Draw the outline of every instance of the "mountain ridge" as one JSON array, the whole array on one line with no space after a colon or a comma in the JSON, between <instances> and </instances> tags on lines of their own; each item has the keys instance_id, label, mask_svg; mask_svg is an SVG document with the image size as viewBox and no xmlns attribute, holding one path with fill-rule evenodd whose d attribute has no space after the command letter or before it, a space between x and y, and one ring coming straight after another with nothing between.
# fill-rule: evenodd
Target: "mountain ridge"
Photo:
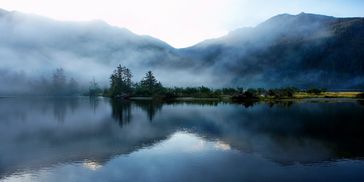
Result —
<instances>
[{"instance_id":1,"label":"mountain ridge","mask_svg":"<svg viewBox=\"0 0 364 182\"><path fill-rule=\"evenodd\" d=\"M136 80L141 79L146 71L153 70L161 82L168 86L195 86L204 85L217 88L222 86L267 87L295 86L302 88L313 87L342 88L364 88L364 57L363 53L364 45L364 18L338 18L330 16L302 13L297 15L281 14L273 17L253 27L239 28L222 37L203 41L190 47L177 49L165 42L150 36L140 36L124 28L115 27L99 20L80 23L57 21L47 18L0 9L0 59L2 63L0 70L1 84L11 88L20 88L11 80L26 80L18 84L26 85L33 80L45 75L57 68L62 67L72 76L86 84L94 77L106 87L110 74L117 64L121 64L130 68L133 72ZM24 78L15 79L20 73L24 74ZM80 68L87 68L87 72L81 71Z\"/></svg>"},{"instance_id":2,"label":"mountain ridge","mask_svg":"<svg viewBox=\"0 0 364 182\"><path fill-rule=\"evenodd\" d=\"M336 18L328 16L302 13L298 15L292 15L284 14L275 16L270 19L247 31L241 31L237 33L229 34L225 37L191 47L183 50L184 55L191 55L197 59L209 62L219 68L221 72L231 71L235 72L235 77L230 78L230 82L234 82L238 85L250 85L251 87L268 86L266 85L275 87L287 85L294 85L300 87L311 87L318 86L331 88L336 87L358 87L363 88L363 54L361 50L364 48L363 39L364 35L364 18ZM202 67L207 65L206 62L201 63ZM346 58L346 61L340 60L340 58ZM321 84L316 80L322 80ZM342 76L347 79L341 80ZM302 82L297 85L297 81Z\"/></svg>"}]
</instances>

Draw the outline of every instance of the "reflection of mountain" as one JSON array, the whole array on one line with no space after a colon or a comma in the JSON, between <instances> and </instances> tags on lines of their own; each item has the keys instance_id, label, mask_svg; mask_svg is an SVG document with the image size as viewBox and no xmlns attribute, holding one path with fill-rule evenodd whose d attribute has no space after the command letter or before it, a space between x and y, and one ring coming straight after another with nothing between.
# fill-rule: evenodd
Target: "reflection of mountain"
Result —
<instances>
[{"instance_id":1,"label":"reflection of mountain","mask_svg":"<svg viewBox=\"0 0 364 182\"><path fill-rule=\"evenodd\" d=\"M364 138L362 132L364 128L362 107L355 102L333 103L301 103L290 105L280 104L270 107L266 104L258 103L252 107L244 108L239 105L225 104L221 103L213 106L187 103L174 103L162 105L161 103L141 102L122 102L99 99L97 106L93 105L88 99L77 98L77 104L70 104L71 100L45 100L40 98L31 100L9 99L0 99L0 174L7 174L12 173L17 170L30 169L61 163L89 160L102 164L114 156L133 152L143 147L150 146L164 140L177 131L186 130L202 137L207 140L217 140L227 144L233 149L243 152L251 152L281 163L290 164L295 162L308 163L345 158L356 158L364 156L363 142ZM61 110L70 111L73 106L73 112L65 112L62 123L57 122L57 115L50 106L58 102L63 103ZM121 117L121 123L128 123L121 127L115 121L120 122ZM152 116L153 122L148 121Z\"/></svg>"}]
</instances>

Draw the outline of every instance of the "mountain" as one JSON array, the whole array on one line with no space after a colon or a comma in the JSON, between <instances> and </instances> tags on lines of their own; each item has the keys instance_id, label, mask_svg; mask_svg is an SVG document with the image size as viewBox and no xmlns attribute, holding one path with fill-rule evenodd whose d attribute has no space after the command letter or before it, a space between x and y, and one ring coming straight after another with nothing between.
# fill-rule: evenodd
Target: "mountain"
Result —
<instances>
[{"instance_id":1,"label":"mountain","mask_svg":"<svg viewBox=\"0 0 364 182\"><path fill-rule=\"evenodd\" d=\"M207 40L190 47L182 49L176 49L164 42L153 37L137 35L124 28L113 27L102 21L78 22L71 22L57 21L35 15L24 14L16 11L0 10L0 86L0 94L22 92L28 89L35 81L50 76L55 69L61 67L65 69L68 76L73 77L82 84L86 86L93 77L103 86L108 85L110 75L115 67L119 64L129 67L134 75L133 80L139 81L147 70L152 70L163 84L167 86L198 86L203 85L211 87L231 86L252 87L270 87L293 86L304 88L313 87L322 87L340 89L364 89L364 32L364 18L338 18L327 16L303 13L296 15L283 14L275 16L255 27L238 29L220 38Z\"/></svg>"},{"instance_id":2,"label":"mountain","mask_svg":"<svg viewBox=\"0 0 364 182\"><path fill-rule=\"evenodd\" d=\"M137 35L124 28L119 28L111 26L102 21L80 22L69 22L57 21L34 15L24 14L19 12L0 10L0 58L1 62L0 73L2 89L8 90L11 88L23 90L21 86L33 80L42 76L49 76L53 70L60 67L64 68L69 76L74 77L81 82L87 83L94 77L101 82L108 83L108 79L114 68L119 64L125 65L133 70L136 74L141 75L157 65L165 65L165 62L171 62L177 58L174 48L162 41L149 36L143 36Z\"/></svg>"},{"instance_id":3,"label":"mountain","mask_svg":"<svg viewBox=\"0 0 364 182\"><path fill-rule=\"evenodd\" d=\"M243 85L250 87L275 87L291 85L304 88L309 87L344 88L364 88L364 18L340 18L311 14L302 13L297 15L284 14L273 17L253 28L244 28L236 30L221 38L205 41L194 46L181 50L183 55L192 59L199 60L199 66L203 68L207 67L212 68L214 73L218 75L224 75L225 82L230 84Z\"/></svg>"}]
</instances>

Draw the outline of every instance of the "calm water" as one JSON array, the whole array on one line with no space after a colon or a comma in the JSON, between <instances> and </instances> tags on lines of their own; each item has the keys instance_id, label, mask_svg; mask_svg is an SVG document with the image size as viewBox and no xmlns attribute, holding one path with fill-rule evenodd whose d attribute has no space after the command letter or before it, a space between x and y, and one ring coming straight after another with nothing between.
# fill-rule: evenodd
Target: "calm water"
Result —
<instances>
[{"instance_id":1,"label":"calm water","mask_svg":"<svg viewBox=\"0 0 364 182\"><path fill-rule=\"evenodd\" d=\"M335 102L302 101L298 102L229 104L225 103L186 103L118 102L103 98L92 99L79 97L81 98L35 98L31 99L19 98L0 98L0 181L159 181L311 181L364 181L364 103L352 100L339 100Z\"/></svg>"}]
</instances>

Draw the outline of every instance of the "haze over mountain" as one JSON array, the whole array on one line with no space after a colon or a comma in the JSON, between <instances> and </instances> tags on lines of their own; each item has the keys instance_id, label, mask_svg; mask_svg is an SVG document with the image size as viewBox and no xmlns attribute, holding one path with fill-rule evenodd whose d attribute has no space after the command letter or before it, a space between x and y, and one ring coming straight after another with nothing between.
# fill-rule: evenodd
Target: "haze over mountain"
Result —
<instances>
[{"instance_id":1,"label":"haze over mountain","mask_svg":"<svg viewBox=\"0 0 364 182\"><path fill-rule=\"evenodd\" d=\"M17 12L9 12L2 10L0 14L0 56L1 64L0 71L3 88L7 90L12 89L24 91L28 89L21 86L41 76L49 76L53 70L60 67L64 68L69 76L74 77L82 83L86 83L94 77L101 82L108 82L108 78L114 68L117 64L122 64L132 69L136 75L144 73L152 65L157 61L165 61L160 58L174 60L172 53L175 50L167 44L161 41L148 36L138 36L127 30L111 26L101 21L85 22L60 22L37 16L24 14Z\"/></svg>"},{"instance_id":2,"label":"haze over mountain","mask_svg":"<svg viewBox=\"0 0 364 182\"><path fill-rule=\"evenodd\" d=\"M364 52L364 18L338 18L326 16L302 13L298 15L281 14L270 19L253 28L244 28L236 30L223 37L202 42L194 46L182 49L176 49L164 42L148 36L139 36L127 30L111 26L101 21L83 22L65 22L57 21L38 16L0 10L0 82L1 86L0 93L13 93L32 92L32 85L43 77L48 77L55 68L64 67L68 76L73 77L85 86L94 77L99 82L106 86L113 69L119 64L129 67L133 72L135 81L139 81L147 70L151 70L155 72L158 79L167 86L196 86L205 85L211 87L229 86L254 87L269 87L294 86L304 88L310 87L345 88L364 88Z\"/></svg>"},{"instance_id":3,"label":"haze over mountain","mask_svg":"<svg viewBox=\"0 0 364 182\"><path fill-rule=\"evenodd\" d=\"M272 86L274 87L292 85L299 87L358 88L363 88L364 84L363 74L364 70L364 24L364 18L337 18L319 15L301 13L297 15L282 14L274 17L266 21L254 28L243 28L232 32L226 36L219 39L205 41L192 47L182 50L186 56L199 60L201 68L208 66L214 68L214 72L228 76L229 83L246 85L254 87L265 86Z\"/></svg>"}]
</instances>

